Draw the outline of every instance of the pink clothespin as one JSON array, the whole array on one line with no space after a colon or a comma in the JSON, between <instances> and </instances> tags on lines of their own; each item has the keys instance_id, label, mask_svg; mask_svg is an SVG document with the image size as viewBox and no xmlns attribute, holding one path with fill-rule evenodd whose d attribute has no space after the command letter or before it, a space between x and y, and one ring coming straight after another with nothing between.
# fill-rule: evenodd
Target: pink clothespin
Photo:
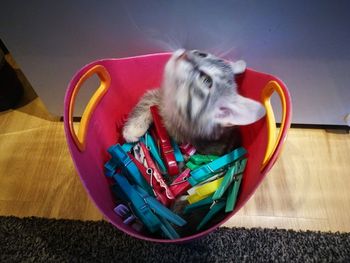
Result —
<instances>
[{"instance_id":1,"label":"pink clothespin","mask_svg":"<svg viewBox=\"0 0 350 263\"><path fill-rule=\"evenodd\" d=\"M158 107L154 105L150 107L150 109L153 119L154 125L151 129L151 133L154 139L157 143L158 144L158 148L161 152L161 155L166 166L168 171L168 174L172 176L177 175L179 174L179 170L174 153L174 150L171 144L171 142L168 134L162 122L161 116L159 114Z\"/></svg>"},{"instance_id":2,"label":"pink clothespin","mask_svg":"<svg viewBox=\"0 0 350 263\"><path fill-rule=\"evenodd\" d=\"M175 197L177 197L184 194L186 191L192 187L188 181L188 179L190 175L191 170L188 168L187 168L176 178L170 186L170 189L173 193Z\"/></svg>"}]
</instances>

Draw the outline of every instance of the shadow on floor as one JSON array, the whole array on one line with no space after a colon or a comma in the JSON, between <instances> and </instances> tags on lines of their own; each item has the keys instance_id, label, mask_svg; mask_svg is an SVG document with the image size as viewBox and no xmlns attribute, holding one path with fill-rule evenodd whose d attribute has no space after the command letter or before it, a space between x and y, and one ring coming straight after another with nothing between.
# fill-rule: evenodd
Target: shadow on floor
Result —
<instances>
[{"instance_id":1,"label":"shadow on floor","mask_svg":"<svg viewBox=\"0 0 350 263\"><path fill-rule=\"evenodd\" d=\"M9 111L15 110L43 119L53 121L59 121L59 117L55 116L48 112L46 107L37 94L28 80L25 75L17 64L15 60L9 52L0 38L0 61L1 59L0 68L0 80L4 83L1 83L2 87L1 93L3 97L0 109L0 115L5 114Z\"/></svg>"}]
</instances>

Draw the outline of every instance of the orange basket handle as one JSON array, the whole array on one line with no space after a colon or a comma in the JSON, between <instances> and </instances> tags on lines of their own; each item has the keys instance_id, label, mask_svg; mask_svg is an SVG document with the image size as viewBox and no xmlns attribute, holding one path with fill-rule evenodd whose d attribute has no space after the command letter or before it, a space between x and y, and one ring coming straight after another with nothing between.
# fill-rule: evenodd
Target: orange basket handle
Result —
<instances>
[{"instance_id":1,"label":"orange basket handle","mask_svg":"<svg viewBox=\"0 0 350 263\"><path fill-rule=\"evenodd\" d=\"M68 112L69 130L74 141L77 147L80 151L84 151L86 142L87 129L91 116L97 105L107 91L110 86L111 80L110 76L106 68L101 65L95 65L84 73L77 82L73 89L72 94L68 103L69 107ZM94 74L97 74L100 79L100 85L95 92L88 103L83 113L77 133L75 131L73 125L73 119L74 107L77 95L80 89L84 82Z\"/></svg>"},{"instance_id":2,"label":"orange basket handle","mask_svg":"<svg viewBox=\"0 0 350 263\"><path fill-rule=\"evenodd\" d=\"M286 131L290 125L290 117L288 113L288 122L287 119L287 113L288 109L287 100L287 96L284 90L277 81L269 81L262 91L262 101L265 107L266 111L266 115L268 134L268 138L266 151L261 170L263 170L271 160L272 157L276 151L277 147L281 144L282 134L286 135ZM280 130L277 136L277 131L275 117L272 107L271 102L271 97L275 91L278 94L281 101L282 113L282 117Z\"/></svg>"}]
</instances>

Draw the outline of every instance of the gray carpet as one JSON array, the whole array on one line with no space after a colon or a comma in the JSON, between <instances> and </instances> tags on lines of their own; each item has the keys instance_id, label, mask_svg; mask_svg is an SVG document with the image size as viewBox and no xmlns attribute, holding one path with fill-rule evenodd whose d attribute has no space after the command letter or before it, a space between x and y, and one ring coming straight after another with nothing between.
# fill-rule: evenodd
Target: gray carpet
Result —
<instances>
[{"instance_id":1,"label":"gray carpet","mask_svg":"<svg viewBox=\"0 0 350 263\"><path fill-rule=\"evenodd\" d=\"M122 233L108 223L102 221L96 222L89 222L35 218L0 217L0 262L273 262L350 262L350 233L334 233L300 232L272 229L221 228L215 232L201 239L188 244L176 245L167 245L142 241L130 237Z\"/></svg>"}]
</instances>

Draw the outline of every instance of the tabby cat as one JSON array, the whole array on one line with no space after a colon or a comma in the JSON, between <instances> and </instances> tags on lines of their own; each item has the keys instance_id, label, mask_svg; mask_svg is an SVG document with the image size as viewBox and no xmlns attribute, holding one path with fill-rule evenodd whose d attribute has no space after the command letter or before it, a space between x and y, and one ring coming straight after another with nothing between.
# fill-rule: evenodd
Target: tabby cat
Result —
<instances>
[{"instance_id":1,"label":"tabby cat","mask_svg":"<svg viewBox=\"0 0 350 263\"><path fill-rule=\"evenodd\" d=\"M238 147L240 143L240 136L238 126L250 124L265 116L265 110L261 103L238 94L235 75L244 73L247 64L241 60L232 62L216 57L215 55L194 50L188 51L181 49L174 52L166 64L161 88L147 91L130 114L123 130L124 139L128 142L135 142L146 132L152 123L152 119L149 107L153 105L158 105L165 126L170 136L174 138L178 143L188 142L195 146L198 152L204 154L216 154L220 155L228 152L233 148Z\"/></svg>"}]
</instances>

